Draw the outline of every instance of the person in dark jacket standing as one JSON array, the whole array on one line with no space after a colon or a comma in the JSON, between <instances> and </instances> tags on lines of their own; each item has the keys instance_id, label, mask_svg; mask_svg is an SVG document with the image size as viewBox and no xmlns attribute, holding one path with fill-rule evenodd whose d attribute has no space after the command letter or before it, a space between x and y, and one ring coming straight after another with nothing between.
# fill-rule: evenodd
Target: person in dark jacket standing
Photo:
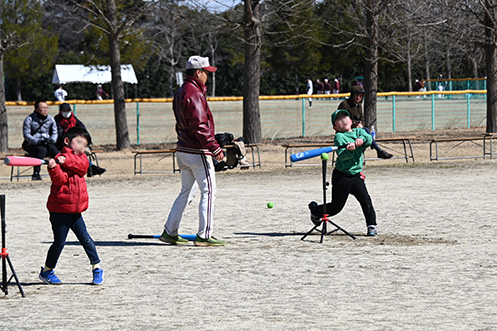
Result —
<instances>
[{"instance_id":1,"label":"person in dark jacket standing","mask_svg":"<svg viewBox=\"0 0 497 331\"><path fill-rule=\"evenodd\" d=\"M354 85L350 93L350 97L342 101L339 105L337 109L347 110L349 113L352 120L353 128L363 128L367 133L371 134L371 130L365 126L365 119L362 108L362 101L364 97L364 88L360 85ZM388 159L393 157L393 155L381 149L376 142L373 136L373 141L371 145L371 148L376 150L378 158Z\"/></svg>"},{"instance_id":2,"label":"person in dark jacket standing","mask_svg":"<svg viewBox=\"0 0 497 331\"><path fill-rule=\"evenodd\" d=\"M48 106L45 100L37 100L34 105L35 108L33 113L26 118L23 123L23 134L24 140L22 147L30 156L42 159L47 156L54 157L58 152L56 145L58 134L56 124L54 118L48 114ZM40 175L41 166L34 166L33 171L32 180L40 180L42 179Z\"/></svg>"},{"instance_id":3,"label":"person in dark jacket standing","mask_svg":"<svg viewBox=\"0 0 497 331\"><path fill-rule=\"evenodd\" d=\"M187 244L187 240L178 235L178 231L185 208L190 203L199 188L201 195L199 207L199 227L194 244L198 246L223 246L226 241L219 240L212 236L213 230L213 218L214 202L216 195L216 186L215 171L212 156L218 161L223 161L224 153L215 138L215 129L213 117L208 105L206 97L207 88L206 84L209 73L215 72L218 68L210 66L208 57L191 56L186 65L186 77L185 82L175 94L173 102L173 110L176 121L176 129L178 141L176 150L179 168L181 169L182 183L182 188L171 209L160 240L167 243L178 245Z\"/></svg>"}]
</instances>

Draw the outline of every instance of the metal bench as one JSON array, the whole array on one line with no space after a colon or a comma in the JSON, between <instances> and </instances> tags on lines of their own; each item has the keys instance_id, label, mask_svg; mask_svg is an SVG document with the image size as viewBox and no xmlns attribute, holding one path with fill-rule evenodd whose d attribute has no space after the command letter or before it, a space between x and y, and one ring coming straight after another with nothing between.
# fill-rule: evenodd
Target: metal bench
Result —
<instances>
[{"instance_id":1,"label":"metal bench","mask_svg":"<svg viewBox=\"0 0 497 331\"><path fill-rule=\"evenodd\" d=\"M398 137L394 138L379 138L374 140L379 143L384 142L401 142L403 146L403 151L398 151L391 149L387 149L395 155L391 159L405 159L406 163L409 163L410 158L414 164L415 161L411 143L411 139L412 140L416 139L416 137ZM365 161L374 160L383 160L380 158L366 158Z\"/></svg>"},{"instance_id":2,"label":"metal bench","mask_svg":"<svg viewBox=\"0 0 497 331\"><path fill-rule=\"evenodd\" d=\"M482 157L486 158L487 155L492 159L494 155L497 155L497 151L494 152L493 147L493 139L496 138L497 138L497 133L485 133L483 139L483 147L484 153L483 151L484 156ZM487 152L487 146L489 147ZM487 143L487 139L488 141L488 146Z\"/></svg>"},{"instance_id":3,"label":"metal bench","mask_svg":"<svg viewBox=\"0 0 497 331\"><path fill-rule=\"evenodd\" d=\"M312 166L321 165L321 163L317 163L309 164L307 163L293 164L290 159L290 155L294 154L294 149L303 149L305 148L307 150L311 148L319 148L333 146L334 142L325 142L323 143L316 143L294 144L284 144L281 146L285 148L285 168L289 167L300 166Z\"/></svg>"},{"instance_id":4,"label":"metal bench","mask_svg":"<svg viewBox=\"0 0 497 331\"><path fill-rule=\"evenodd\" d=\"M416 139L416 137L397 137L395 138L383 138L375 139L376 142L401 142L403 147L403 151L394 151L390 149L391 151L395 152L399 155L391 158L393 159L405 159L407 164L411 158L413 164L415 161L411 143L411 140ZM326 142L324 143L317 143L295 144L288 144L282 145L285 149L285 167L300 166L313 166L318 165L321 163L309 164L305 164L293 165L289 157L289 153L293 155L293 149L298 148L302 149L303 148L309 149L310 148L319 148L332 146L335 144L332 142ZM332 166L335 162L335 152L333 152L332 159ZM371 160L383 160L378 158L368 158L364 161Z\"/></svg>"},{"instance_id":5,"label":"metal bench","mask_svg":"<svg viewBox=\"0 0 497 331\"><path fill-rule=\"evenodd\" d=\"M134 174L152 174L169 173L173 173L180 172L180 169L176 167L176 156L175 158L176 150L174 149L169 149L167 150L151 150L133 151L134 155ZM153 155L155 154L166 154L171 154L173 159L173 171L143 171L143 155ZM138 171L137 162L139 159L139 169Z\"/></svg>"},{"instance_id":6,"label":"metal bench","mask_svg":"<svg viewBox=\"0 0 497 331\"><path fill-rule=\"evenodd\" d=\"M251 162L254 169L258 166L259 168L263 168L262 167L260 152L260 146L263 144L258 143L255 143L251 144L244 144L245 148L250 148L251 150L252 157ZM223 146L223 149L232 148L233 148L233 145L227 145ZM257 153L257 160L256 162L255 153Z\"/></svg>"},{"instance_id":7,"label":"metal bench","mask_svg":"<svg viewBox=\"0 0 497 331\"><path fill-rule=\"evenodd\" d=\"M480 158L485 158L485 146L477 143L477 141L485 142L485 137L463 137L461 138L445 138L435 139L431 140L430 145L430 161L446 160L453 159ZM480 147L484 146L483 147L483 153L479 155L471 156L444 156L450 151L454 149L464 143L468 143L468 142ZM456 143L450 145L448 149L445 149L443 153L440 153L439 148L439 143Z\"/></svg>"}]
</instances>

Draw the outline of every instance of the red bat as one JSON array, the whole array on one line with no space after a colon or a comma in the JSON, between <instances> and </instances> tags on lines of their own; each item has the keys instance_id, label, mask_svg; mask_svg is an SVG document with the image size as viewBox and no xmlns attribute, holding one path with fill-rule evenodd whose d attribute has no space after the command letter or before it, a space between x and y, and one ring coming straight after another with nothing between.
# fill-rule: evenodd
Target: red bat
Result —
<instances>
[{"instance_id":1,"label":"red bat","mask_svg":"<svg viewBox=\"0 0 497 331\"><path fill-rule=\"evenodd\" d=\"M4 163L9 166L37 166L45 164L48 164L48 161L41 159L30 157L12 156L8 156L4 158Z\"/></svg>"}]
</instances>

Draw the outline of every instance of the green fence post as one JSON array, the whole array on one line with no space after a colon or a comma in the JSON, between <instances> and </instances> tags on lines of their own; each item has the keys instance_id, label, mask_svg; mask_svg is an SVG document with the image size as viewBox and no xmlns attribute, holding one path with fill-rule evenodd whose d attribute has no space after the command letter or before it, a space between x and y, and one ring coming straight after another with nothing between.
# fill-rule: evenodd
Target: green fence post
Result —
<instances>
[{"instance_id":1,"label":"green fence post","mask_svg":"<svg viewBox=\"0 0 497 331\"><path fill-rule=\"evenodd\" d=\"M394 95L392 95L392 131L395 132L396 130L396 96Z\"/></svg>"},{"instance_id":2,"label":"green fence post","mask_svg":"<svg viewBox=\"0 0 497 331\"><path fill-rule=\"evenodd\" d=\"M139 102L136 102L136 114L137 118L136 121L137 139L137 145L140 145L140 119L139 106Z\"/></svg>"},{"instance_id":3,"label":"green fence post","mask_svg":"<svg viewBox=\"0 0 497 331\"><path fill-rule=\"evenodd\" d=\"M434 132L435 128L435 94L432 94L432 105L431 109L432 125L432 129Z\"/></svg>"},{"instance_id":4,"label":"green fence post","mask_svg":"<svg viewBox=\"0 0 497 331\"><path fill-rule=\"evenodd\" d=\"M73 107L73 113L76 117L76 104L74 104Z\"/></svg>"},{"instance_id":5,"label":"green fence post","mask_svg":"<svg viewBox=\"0 0 497 331\"><path fill-rule=\"evenodd\" d=\"M468 93L467 96L467 128L469 129L471 125L470 116L470 98L471 94Z\"/></svg>"},{"instance_id":6,"label":"green fence post","mask_svg":"<svg viewBox=\"0 0 497 331\"><path fill-rule=\"evenodd\" d=\"M305 137L305 102L306 98L302 98L302 137Z\"/></svg>"}]
</instances>

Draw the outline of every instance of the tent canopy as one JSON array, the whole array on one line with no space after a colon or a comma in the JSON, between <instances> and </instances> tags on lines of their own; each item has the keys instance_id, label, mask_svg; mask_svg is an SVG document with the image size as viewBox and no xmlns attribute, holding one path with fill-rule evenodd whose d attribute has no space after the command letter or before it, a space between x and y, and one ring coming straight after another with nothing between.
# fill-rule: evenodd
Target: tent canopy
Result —
<instances>
[{"instance_id":1,"label":"tent canopy","mask_svg":"<svg viewBox=\"0 0 497 331\"><path fill-rule=\"evenodd\" d=\"M87 82L97 84L102 84L111 82L111 70L110 66L95 66L73 65L55 65L55 69L52 80L52 84L62 84L78 82ZM138 84L137 79L132 65L121 65L121 73L123 82L134 84Z\"/></svg>"}]
</instances>

